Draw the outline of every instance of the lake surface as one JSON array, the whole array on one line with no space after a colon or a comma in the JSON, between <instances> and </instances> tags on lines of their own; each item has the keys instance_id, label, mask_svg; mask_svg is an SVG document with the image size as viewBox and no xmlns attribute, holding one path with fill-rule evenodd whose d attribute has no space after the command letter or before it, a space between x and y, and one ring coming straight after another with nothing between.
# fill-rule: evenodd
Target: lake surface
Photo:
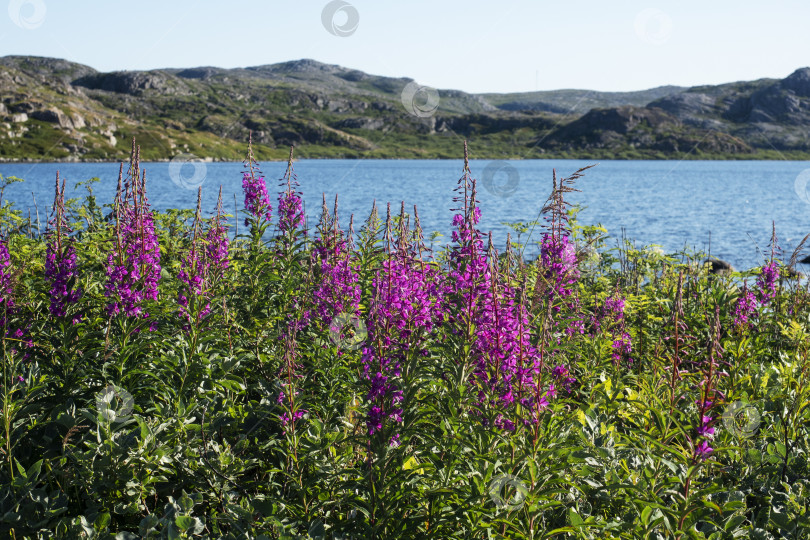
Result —
<instances>
[{"instance_id":1,"label":"lake surface","mask_svg":"<svg viewBox=\"0 0 810 540\"><path fill-rule=\"evenodd\" d=\"M773 220L785 260L810 228L810 162L784 161L602 161L574 185L582 191L570 195L570 202L584 206L579 218L581 224L602 224L609 230L613 247L624 228L626 236L637 241L637 245L657 244L670 253L686 247L705 250L743 270L761 264L769 242ZM310 227L317 223L324 193L330 209L338 193L341 223L345 229L353 213L357 231L376 199L383 218L387 201L397 214L402 200L410 213L416 204L427 240L431 231L441 231L437 246L450 241L454 189L462 171L462 160L300 160L294 163ZM483 233L493 230L493 238L502 248L509 228L501 223L537 220L539 211L551 190L553 168L561 177L596 162L575 160L531 160L504 162L473 160L470 165L474 177L478 179ZM234 201L242 209L241 163L161 163L142 163L147 176L147 191L153 209L194 208L198 184L203 188L203 210L212 213L221 184L227 212L234 213ZM68 197L83 196L83 188L75 189L74 184L96 176L101 180L93 187L100 205L112 202L119 172L117 163L39 163L35 164L0 164L0 174L26 179L7 188L3 198L14 202L16 207L33 213L35 195L43 228L52 202L56 170L67 179ZM275 218L277 181L284 173L286 162L261 163L271 194ZM539 250L529 245L525 255L533 257ZM539 240L542 231L536 227L531 241Z\"/></svg>"}]
</instances>

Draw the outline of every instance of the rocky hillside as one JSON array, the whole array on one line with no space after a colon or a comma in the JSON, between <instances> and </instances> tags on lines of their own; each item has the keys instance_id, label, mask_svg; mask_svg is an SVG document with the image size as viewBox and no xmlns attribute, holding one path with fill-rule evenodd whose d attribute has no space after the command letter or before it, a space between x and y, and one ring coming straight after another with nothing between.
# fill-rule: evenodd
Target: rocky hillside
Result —
<instances>
[{"instance_id":1,"label":"rocky hillside","mask_svg":"<svg viewBox=\"0 0 810 540\"><path fill-rule=\"evenodd\" d=\"M239 159L251 131L261 159L282 158L291 144L299 157L457 157L461 140L468 139L477 158L553 157L628 158L808 158L810 152L810 69L804 67L783 80L765 80L689 88L669 86L637 92L611 93L574 90L512 94L471 94L455 90L420 89L411 79L382 77L309 60L237 69L209 67L102 73L83 65L50 58L9 56L0 58L0 160L118 160L128 156L129 140L136 136L146 159L168 159L183 152L210 159Z\"/></svg>"}]
</instances>

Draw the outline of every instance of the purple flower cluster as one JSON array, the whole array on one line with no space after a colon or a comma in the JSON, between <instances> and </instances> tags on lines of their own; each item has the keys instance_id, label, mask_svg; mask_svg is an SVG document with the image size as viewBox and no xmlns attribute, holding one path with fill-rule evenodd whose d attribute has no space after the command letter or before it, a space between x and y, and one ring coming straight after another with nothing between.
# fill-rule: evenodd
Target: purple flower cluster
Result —
<instances>
[{"instance_id":1,"label":"purple flower cluster","mask_svg":"<svg viewBox=\"0 0 810 540\"><path fill-rule=\"evenodd\" d=\"M757 278L757 291L758 299L761 305L767 305L776 295L776 282L779 277L779 263L772 260L762 268L761 272Z\"/></svg>"},{"instance_id":2,"label":"purple flower cluster","mask_svg":"<svg viewBox=\"0 0 810 540\"><path fill-rule=\"evenodd\" d=\"M294 192L287 192L279 195L279 229L284 232L295 230L302 226L304 222L304 216L302 208L302 200L298 194Z\"/></svg>"},{"instance_id":3,"label":"purple flower cluster","mask_svg":"<svg viewBox=\"0 0 810 540\"><path fill-rule=\"evenodd\" d=\"M178 292L178 301L181 316L190 324L194 319L192 311L189 307L190 297L196 297L196 300L205 302L205 306L196 306L197 316L197 323L210 313L210 301L207 297L208 290L207 283L208 268L204 257L200 257L195 239L191 249L184 258L182 268L178 276L181 286Z\"/></svg>"},{"instance_id":4,"label":"purple flower cluster","mask_svg":"<svg viewBox=\"0 0 810 540\"><path fill-rule=\"evenodd\" d=\"M301 195L297 190L298 184L293 167L293 147L291 147L287 168L284 175L280 181L280 187L284 189L279 194L279 228L282 233L296 230L303 225L305 220Z\"/></svg>"},{"instance_id":5,"label":"purple flower cluster","mask_svg":"<svg viewBox=\"0 0 810 540\"><path fill-rule=\"evenodd\" d=\"M46 252L45 276L51 282L49 310L54 317L65 317L68 306L79 301L82 295L81 290L72 288L70 284L77 274L77 259L74 245L61 246L59 241L55 239L49 239ZM72 317L72 323L77 324L81 318L80 314Z\"/></svg>"},{"instance_id":6,"label":"purple flower cluster","mask_svg":"<svg viewBox=\"0 0 810 540\"><path fill-rule=\"evenodd\" d=\"M566 393L571 393L572 385L578 382L576 378L571 376L568 368L561 364L554 367L552 371L552 376L556 382Z\"/></svg>"},{"instance_id":7,"label":"purple flower cluster","mask_svg":"<svg viewBox=\"0 0 810 540\"><path fill-rule=\"evenodd\" d=\"M224 275L225 271L229 268L229 239L227 235L227 226L223 225L218 216L210 225L206 233L205 240L205 259L208 265L208 271L213 279L221 279Z\"/></svg>"},{"instance_id":8,"label":"purple flower cluster","mask_svg":"<svg viewBox=\"0 0 810 540\"><path fill-rule=\"evenodd\" d=\"M147 300L158 300L158 283L161 271L160 260L160 251L152 214L145 196L145 181L138 181L136 176L132 193L121 201L120 194L116 198L116 241L107 260L105 295L110 301L106 308L109 316L121 313L128 317L149 318L149 313L144 310L143 303Z\"/></svg>"},{"instance_id":9,"label":"purple flower cluster","mask_svg":"<svg viewBox=\"0 0 810 540\"><path fill-rule=\"evenodd\" d=\"M725 394L716 388L716 380L718 376L723 376L724 372L718 370L718 362L722 359L723 349L720 343L721 328L720 319L720 307L716 304L714 320L712 325L707 357L706 361L701 364L702 378L700 382L701 395L695 402L698 407L698 414L700 421L695 429L697 437L701 439L699 444L694 444L694 459L701 461L706 460L713 451L708 441L714 437L715 431L713 424L715 419L710 412L715 405L717 399L725 400Z\"/></svg>"},{"instance_id":10,"label":"purple flower cluster","mask_svg":"<svg viewBox=\"0 0 810 540\"><path fill-rule=\"evenodd\" d=\"M222 211L221 190L215 217L210 222L204 237L204 246L199 246L200 195L198 195L198 204L197 217L195 221L195 231L191 248L184 258L182 269L178 276L181 286L178 292L178 303L180 307L180 315L190 324L194 319L192 311L197 311L197 323L211 312L210 301L214 286L223 276L229 265L228 253L229 241L227 235L227 228L221 222ZM205 302L204 306L196 305L194 310L189 307L191 297L194 297L196 302Z\"/></svg>"},{"instance_id":11,"label":"purple flower cluster","mask_svg":"<svg viewBox=\"0 0 810 540\"><path fill-rule=\"evenodd\" d=\"M592 322L593 330L593 334L598 333L604 326L611 330L614 326L618 325L623 327L625 314L626 302L624 298L617 292L605 299L604 303L593 318Z\"/></svg>"},{"instance_id":12,"label":"purple flower cluster","mask_svg":"<svg viewBox=\"0 0 810 540\"><path fill-rule=\"evenodd\" d=\"M702 403L699 399L697 402L701 410L701 421L696 430L697 435L701 438L700 444L695 445L694 451L696 459L703 460L707 459L713 451L713 449L708 442L715 436L715 428L713 427L714 419L711 415L705 414L712 405L712 401L706 401Z\"/></svg>"},{"instance_id":13,"label":"purple flower cluster","mask_svg":"<svg viewBox=\"0 0 810 540\"><path fill-rule=\"evenodd\" d=\"M632 362L630 355L632 351L632 338L626 330L626 322L625 317L626 301L617 289L613 294L607 297L592 319L593 336L603 330L609 331L612 341L612 357L615 363Z\"/></svg>"},{"instance_id":14,"label":"purple flower cluster","mask_svg":"<svg viewBox=\"0 0 810 540\"><path fill-rule=\"evenodd\" d=\"M539 355L530 342L530 324L525 304L515 302L516 292L510 287L500 282L499 274L494 272L493 285L489 290L483 308L476 319L476 340L471 350L476 364L475 375L479 383L479 399L484 400L489 396L489 405L499 407L507 412L518 402L526 409L533 411L532 417L536 422L538 410L546 407L548 392L543 392L539 383L540 367ZM512 423L501 419L495 422L507 430Z\"/></svg>"},{"instance_id":15,"label":"purple flower cluster","mask_svg":"<svg viewBox=\"0 0 810 540\"><path fill-rule=\"evenodd\" d=\"M4 335L22 343L29 349L33 347L33 340L28 333L30 327L30 323L26 324L23 322L21 326L11 327L9 319L17 313L17 308L14 298L14 291L15 281L11 265L11 259L5 239L0 239L0 325L4 330ZM23 358L28 359L30 353L25 352ZM12 352L19 350L15 347L11 347Z\"/></svg>"},{"instance_id":16,"label":"purple flower cluster","mask_svg":"<svg viewBox=\"0 0 810 540\"><path fill-rule=\"evenodd\" d=\"M372 281L373 301L369 313L367 346L362 349L362 360L365 379L371 382L366 398L371 405L366 418L366 423L370 436L381 431L386 420L396 423L402 423L402 405L403 393L397 380L402 376L402 365L408 354L426 354L418 348L424 336L430 333L441 317L440 308L443 293L438 274L433 268L415 259L402 243L399 251L383 261L381 269ZM394 434L388 444L398 445L398 434Z\"/></svg>"},{"instance_id":17,"label":"purple flower cluster","mask_svg":"<svg viewBox=\"0 0 810 540\"><path fill-rule=\"evenodd\" d=\"M319 281L313 294L315 310L320 320L329 325L334 318L340 314L359 315L359 306L361 291L359 284L359 277L346 242L342 238L330 242L332 247L316 241L316 251L320 259L320 272Z\"/></svg>"},{"instance_id":18,"label":"purple flower cluster","mask_svg":"<svg viewBox=\"0 0 810 540\"><path fill-rule=\"evenodd\" d=\"M708 441L704 439L695 447L695 454L698 459L703 460L707 459L713 451L713 448L709 445Z\"/></svg>"},{"instance_id":19,"label":"purple flower cluster","mask_svg":"<svg viewBox=\"0 0 810 540\"><path fill-rule=\"evenodd\" d=\"M530 412L531 419L521 419L527 424L538 420L540 411L549 405L546 398L554 394L554 388L543 389L540 380L540 360L537 352L530 342L530 324L525 303L516 301L520 294L504 282L497 266L497 255L484 253L482 240L476 226L480 219L480 211L477 205L475 185L465 164L464 174L459 182L457 202L463 202L462 213L454 215L453 247L450 252L446 301L444 308L453 333L464 336L471 327L474 332L470 352L473 369L471 384L477 391L478 406L482 414L495 411L494 427L505 430L513 430L518 406Z\"/></svg>"},{"instance_id":20,"label":"purple flower cluster","mask_svg":"<svg viewBox=\"0 0 810 540\"><path fill-rule=\"evenodd\" d=\"M573 295L574 287L579 275L575 250L567 235L547 233L543 237L541 245L541 261L546 283L546 295L553 304L553 311L559 312L562 306L554 301L558 299L568 299Z\"/></svg>"},{"instance_id":21,"label":"purple flower cluster","mask_svg":"<svg viewBox=\"0 0 810 540\"><path fill-rule=\"evenodd\" d=\"M701 424L697 429L697 433L702 436L707 437L712 437L715 433L715 428L711 426L713 419L711 416L706 415L702 415Z\"/></svg>"},{"instance_id":22,"label":"purple flower cluster","mask_svg":"<svg viewBox=\"0 0 810 540\"><path fill-rule=\"evenodd\" d=\"M77 277L77 259L73 241L68 235L70 231L64 211L64 191L65 183L63 179L60 187L59 176L57 172L56 187L52 218L48 223L45 270L45 275L51 285L49 310L53 317L61 318L65 316L69 305L78 302L82 295L82 290L74 289L70 282ZM80 314L72 317L72 323L77 324L81 318Z\"/></svg>"},{"instance_id":23,"label":"purple flower cluster","mask_svg":"<svg viewBox=\"0 0 810 540\"><path fill-rule=\"evenodd\" d=\"M7 316L13 312L15 305L13 294L13 278L11 268L11 259L5 239L0 239L0 320L4 328L7 327L8 321ZM9 329L6 329L7 334Z\"/></svg>"},{"instance_id":24,"label":"purple flower cluster","mask_svg":"<svg viewBox=\"0 0 810 540\"><path fill-rule=\"evenodd\" d=\"M280 415L280 420L282 424L283 428L283 433L286 434L288 425L292 425L306 414L307 410L298 410L289 415L291 413L285 412ZM283 396L283 392L281 395Z\"/></svg>"},{"instance_id":25,"label":"purple flower cluster","mask_svg":"<svg viewBox=\"0 0 810 540\"><path fill-rule=\"evenodd\" d=\"M244 201L245 207L248 212L257 223L263 221L270 222L272 207L270 203L265 181L263 177L255 174L252 172L244 172L242 184L244 193ZM249 224L251 218L245 218L245 227Z\"/></svg>"},{"instance_id":26,"label":"purple flower cluster","mask_svg":"<svg viewBox=\"0 0 810 540\"><path fill-rule=\"evenodd\" d=\"M287 407L288 410L284 412L279 416L282 426L282 430L286 435L288 428L294 427L295 423L305 415L308 411L303 409L296 409L295 398L301 393L296 390L293 385L296 378L300 378L300 375L293 373L289 374L293 380L285 380L281 385L287 390L282 390L277 399L277 404Z\"/></svg>"},{"instance_id":27,"label":"purple flower cluster","mask_svg":"<svg viewBox=\"0 0 810 540\"><path fill-rule=\"evenodd\" d=\"M733 326L738 329L746 327L753 327L753 319L757 313L758 301L756 297L747 287L746 283L740 296L736 301L734 307L734 313Z\"/></svg>"},{"instance_id":28,"label":"purple flower cluster","mask_svg":"<svg viewBox=\"0 0 810 540\"><path fill-rule=\"evenodd\" d=\"M612 342L612 351L613 349L612 357L615 363L619 363L623 361L632 362L630 355L632 351L632 343L631 336L626 332L624 332Z\"/></svg>"}]
</instances>

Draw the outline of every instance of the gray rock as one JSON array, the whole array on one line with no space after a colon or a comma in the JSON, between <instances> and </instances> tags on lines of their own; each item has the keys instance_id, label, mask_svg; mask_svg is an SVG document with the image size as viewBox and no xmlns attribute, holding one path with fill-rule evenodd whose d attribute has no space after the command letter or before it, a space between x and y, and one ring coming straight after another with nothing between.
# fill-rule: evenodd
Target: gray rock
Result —
<instances>
[{"instance_id":1,"label":"gray rock","mask_svg":"<svg viewBox=\"0 0 810 540\"><path fill-rule=\"evenodd\" d=\"M26 101L15 103L9 106L9 110L13 113L32 113L38 106L42 105L38 103L35 107L35 105L31 103Z\"/></svg>"},{"instance_id":2,"label":"gray rock","mask_svg":"<svg viewBox=\"0 0 810 540\"><path fill-rule=\"evenodd\" d=\"M709 258L704 261L704 265L708 264L712 266L709 270L709 274L721 275L729 273L734 272L733 266L729 263L725 261L715 258Z\"/></svg>"},{"instance_id":3,"label":"gray rock","mask_svg":"<svg viewBox=\"0 0 810 540\"><path fill-rule=\"evenodd\" d=\"M84 117L76 113L75 113L70 117L74 128L79 129L80 129L86 126L86 122Z\"/></svg>"},{"instance_id":4,"label":"gray rock","mask_svg":"<svg viewBox=\"0 0 810 540\"><path fill-rule=\"evenodd\" d=\"M119 71L108 73L88 75L75 80L72 84L94 90L101 90L118 93L139 96L148 90L155 90L159 93L171 94L178 93L168 82L168 76L161 72L143 72Z\"/></svg>"},{"instance_id":5,"label":"gray rock","mask_svg":"<svg viewBox=\"0 0 810 540\"><path fill-rule=\"evenodd\" d=\"M219 75L227 71L221 68L211 67L199 67L197 68L192 68L184 69L178 72L176 76L187 79L192 79L207 80L216 75Z\"/></svg>"},{"instance_id":6,"label":"gray rock","mask_svg":"<svg viewBox=\"0 0 810 540\"><path fill-rule=\"evenodd\" d=\"M365 118L361 117L359 118L348 118L339 122L337 125L338 128L351 128L373 130L377 130L383 128L385 125L385 120L381 118Z\"/></svg>"},{"instance_id":7,"label":"gray rock","mask_svg":"<svg viewBox=\"0 0 810 540\"><path fill-rule=\"evenodd\" d=\"M73 128L74 125L71 119L61 111L55 108L50 108L45 110L39 110L32 113L31 117L35 119L51 123L55 123L64 128Z\"/></svg>"},{"instance_id":8,"label":"gray rock","mask_svg":"<svg viewBox=\"0 0 810 540\"><path fill-rule=\"evenodd\" d=\"M11 121L15 123L20 123L27 122L28 120L28 115L25 113L17 113L12 115L11 116Z\"/></svg>"},{"instance_id":9,"label":"gray rock","mask_svg":"<svg viewBox=\"0 0 810 540\"><path fill-rule=\"evenodd\" d=\"M793 91L796 95L804 97L810 97L810 68L802 68L797 70L789 76L781 81L780 86L785 89Z\"/></svg>"}]
</instances>

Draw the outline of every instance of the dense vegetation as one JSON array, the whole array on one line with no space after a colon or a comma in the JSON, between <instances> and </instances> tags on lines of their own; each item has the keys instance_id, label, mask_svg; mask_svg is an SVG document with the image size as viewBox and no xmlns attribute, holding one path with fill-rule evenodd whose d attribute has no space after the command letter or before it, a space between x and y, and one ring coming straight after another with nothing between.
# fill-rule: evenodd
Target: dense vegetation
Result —
<instances>
[{"instance_id":1,"label":"dense vegetation","mask_svg":"<svg viewBox=\"0 0 810 540\"><path fill-rule=\"evenodd\" d=\"M537 261L524 261L518 243L499 253L478 230L477 188L465 160L457 190L452 244L433 254L424 245L417 210L373 210L366 221L339 219L337 199L314 230L304 231L292 155L273 201L251 151L246 160L244 226L235 238L221 209L151 212L135 147L114 201L100 204L89 190L82 200L64 200L64 179L58 179L47 234L38 238L9 203L1 207L0 290L2 297L3 354L0 384L0 531L9 538L764 538L801 538L810 530L808 464L809 439L810 293L790 272L798 255L781 260L776 235L756 274L711 275L698 254L664 254L653 247L606 249L604 228L580 225L564 199L584 170L553 182Z\"/></svg>"}]
</instances>

